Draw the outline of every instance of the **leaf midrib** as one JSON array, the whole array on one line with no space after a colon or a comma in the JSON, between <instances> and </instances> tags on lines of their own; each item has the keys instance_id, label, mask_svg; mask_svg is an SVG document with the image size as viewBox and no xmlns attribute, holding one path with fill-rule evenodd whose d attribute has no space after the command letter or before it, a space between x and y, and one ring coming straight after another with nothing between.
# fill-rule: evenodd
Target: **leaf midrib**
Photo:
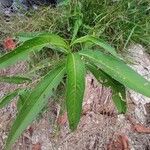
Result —
<instances>
[{"instance_id":1,"label":"leaf midrib","mask_svg":"<svg viewBox=\"0 0 150 150\"><path fill-rule=\"evenodd\" d=\"M59 76L65 70L65 68L62 68L62 70L59 72L59 74L58 74L53 78L53 80ZM26 115L26 117L25 116L22 122L24 122L26 119L28 115ZM13 133L13 135L16 135L17 132L18 130L15 130L15 132ZM48 88L49 84L48 84L48 86L46 86L45 90L42 90L45 91ZM34 107L37 104L38 101L37 101L34 103ZM29 109L29 112L27 114L30 114L31 113L31 109ZM18 128L23 124L20 124ZM40 99L41 98L41 96L38 99ZM23 113L20 111L20 113ZM9 144L8 146L12 144ZM10 140L13 141L13 140ZM29 99L30 97L28 99ZM53 81L52 82L53 82ZM43 92L42 93L43 93ZM41 94L42 95L42 94ZM12 136L11 136L12 137ZM10 142L11 143L11 142Z\"/></svg>"},{"instance_id":2,"label":"leaf midrib","mask_svg":"<svg viewBox=\"0 0 150 150\"><path fill-rule=\"evenodd\" d=\"M74 74L74 85L75 89L74 96L74 107L76 107L75 103L76 99L76 94L77 88L76 87L77 85L76 80L77 82L76 75L76 68L74 56L72 53L73 64ZM72 116L75 116L75 112L74 110L74 115Z\"/></svg>"},{"instance_id":3,"label":"leaf midrib","mask_svg":"<svg viewBox=\"0 0 150 150\"><path fill-rule=\"evenodd\" d=\"M53 79L51 83L53 83L53 82L55 79L56 78L64 71L64 67L59 73L59 74L56 75ZM45 90L42 91L41 93L42 93L49 87L49 84L48 84L45 89ZM41 94L40 95L38 99L40 99L43 94ZM39 101L37 101L33 104L35 104ZM29 96L28 100L30 98ZM31 110L31 109L30 108L30 110ZM30 112L30 111L29 110L29 112Z\"/></svg>"},{"instance_id":4,"label":"leaf midrib","mask_svg":"<svg viewBox=\"0 0 150 150\"><path fill-rule=\"evenodd\" d=\"M98 63L101 62L101 64L103 64L104 65L107 66L108 69L112 70L114 72L115 70L107 65L105 65L102 61L98 60L93 57L91 57L90 55L86 55L86 54L81 53L84 56L88 57L89 58L93 59L94 61L98 62ZM131 83L131 80L128 78L129 82ZM119 73L116 73L119 74ZM124 78L124 77L123 78ZM117 79L116 80L117 80ZM124 80L124 79L123 79ZM120 82L120 81L119 82ZM135 85L136 85L136 84Z\"/></svg>"}]
</instances>

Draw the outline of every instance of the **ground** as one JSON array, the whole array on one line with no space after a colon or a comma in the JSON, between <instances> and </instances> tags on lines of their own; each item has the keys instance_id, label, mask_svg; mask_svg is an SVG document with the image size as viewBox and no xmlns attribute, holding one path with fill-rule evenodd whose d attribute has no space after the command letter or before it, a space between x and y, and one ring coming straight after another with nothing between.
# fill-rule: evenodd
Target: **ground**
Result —
<instances>
[{"instance_id":1,"label":"ground","mask_svg":"<svg viewBox=\"0 0 150 150\"><path fill-rule=\"evenodd\" d=\"M83 106L83 111L80 123L78 129L74 132L71 133L68 127L66 113L60 114L60 105L56 102L49 102L48 110L44 111L42 115L30 126L28 128L22 135L13 147L12 150L80 150L137 150L150 150L150 130L148 127L150 118L149 111L146 111L148 106L149 99L142 96L128 89L127 95L128 107L128 113L125 115L118 115L113 104L111 100L111 93L110 89L106 88L99 84L90 73L86 78L86 89L84 101ZM139 45L134 45L129 48L126 59L129 60L133 60L130 64L136 71L140 73L144 76L149 79L150 73L150 57L146 54L144 49ZM3 150L6 139L13 120L15 118L16 110L16 100L6 107L0 110L0 149ZM0 71L0 75L21 74L27 69L27 64L23 62L16 64L8 69ZM16 85L4 84L0 84L0 96L2 97L5 93L10 91L16 88Z\"/></svg>"}]
</instances>

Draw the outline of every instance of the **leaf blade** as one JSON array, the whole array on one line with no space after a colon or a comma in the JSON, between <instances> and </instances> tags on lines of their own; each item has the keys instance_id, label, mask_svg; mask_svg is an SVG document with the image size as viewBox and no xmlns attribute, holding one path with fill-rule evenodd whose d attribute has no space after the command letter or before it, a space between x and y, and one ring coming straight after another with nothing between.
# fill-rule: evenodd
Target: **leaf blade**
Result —
<instances>
[{"instance_id":1,"label":"leaf blade","mask_svg":"<svg viewBox=\"0 0 150 150\"><path fill-rule=\"evenodd\" d=\"M126 96L126 92L125 87L121 84L115 84L116 86L117 87L113 86L113 90L112 97L114 103L117 109L120 114L125 114L127 111L127 107Z\"/></svg>"},{"instance_id":2,"label":"leaf blade","mask_svg":"<svg viewBox=\"0 0 150 150\"><path fill-rule=\"evenodd\" d=\"M62 66L60 66L49 72L38 84L35 89L34 88L30 95L26 100L23 106L18 114L16 119L12 127L7 140L6 145L6 149L9 149L11 146L15 141L21 134L30 123L35 119L38 114L46 104L48 102L48 98L52 95L53 89L57 89L56 88L62 79L65 73L65 69L64 65Z\"/></svg>"},{"instance_id":3,"label":"leaf blade","mask_svg":"<svg viewBox=\"0 0 150 150\"><path fill-rule=\"evenodd\" d=\"M19 98L17 102L17 108L18 112L19 112L25 103L28 96L30 96L31 92L31 90L27 89L20 91L18 95L19 95ZM26 108L28 106L26 102Z\"/></svg>"},{"instance_id":4,"label":"leaf blade","mask_svg":"<svg viewBox=\"0 0 150 150\"><path fill-rule=\"evenodd\" d=\"M128 66L122 61L114 57L103 53L99 51L95 51L85 50L86 51L82 51L79 53L87 59L91 61L109 75L113 78L127 87L148 97L150 97L150 82L137 73L131 68Z\"/></svg>"},{"instance_id":5,"label":"leaf blade","mask_svg":"<svg viewBox=\"0 0 150 150\"><path fill-rule=\"evenodd\" d=\"M79 43L91 42L103 48L108 52L114 56L119 58L118 54L116 53L115 49L108 44L102 40L93 36L87 35L85 36L84 36L73 41L72 45Z\"/></svg>"},{"instance_id":6,"label":"leaf blade","mask_svg":"<svg viewBox=\"0 0 150 150\"><path fill-rule=\"evenodd\" d=\"M27 82L31 82L32 80L28 78L19 76L9 76L11 77L5 76L0 76L0 82L4 82L16 84L21 84Z\"/></svg>"},{"instance_id":7,"label":"leaf blade","mask_svg":"<svg viewBox=\"0 0 150 150\"><path fill-rule=\"evenodd\" d=\"M73 30L73 33L71 42L71 44L73 40L74 41L75 40L81 26L83 22L83 15L81 11L82 10L82 6L80 2L77 2L75 6L75 13L74 11L75 18L75 22Z\"/></svg>"},{"instance_id":8,"label":"leaf blade","mask_svg":"<svg viewBox=\"0 0 150 150\"><path fill-rule=\"evenodd\" d=\"M0 101L0 109L4 107L13 99L18 95L18 91L16 91L11 93L10 93L2 98Z\"/></svg>"},{"instance_id":9,"label":"leaf blade","mask_svg":"<svg viewBox=\"0 0 150 150\"><path fill-rule=\"evenodd\" d=\"M28 55L31 51L39 51L39 47L41 49L46 46L50 45L55 46L61 48L62 51L60 52L68 53L69 49L69 47L67 43L64 39L57 35L51 34L43 34L25 42L20 46L18 47L14 50L9 53L6 54L1 57L0 58L0 68L3 68L11 65L17 62L18 61L22 60L26 60Z\"/></svg>"},{"instance_id":10,"label":"leaf blade","mask_svg":"<svg viewBox=\"0 0 150 150\"><path fill-rule=\"evenodd\" d=\"M125 87L117 81L112 78L107 74L100 69L93 65L89 64L86 65L90 72L94 75L97 80L98 81L103 85L106 87L110 87L112 90L112 98L115 105L118 111L118 113L122 114L126 113L127 110L126 95Z\"/></svg>"},{"instance_id":11,"label":"leaf blade","mask_svg":"<svg viewBox=\"0 0 150 150\"><path fill-rule=\"evenodd\" d=\"M17 39L18 37L19 44L21 41L21 43L31 39L42 34L45 34L42 32L32 32L34 33L30 32L23 32L16 34Z\"/></svg>"},{"instance_id":12,"label":"leaf blade","mask_svg":"<svg viewBox=\"0 0 150 150\"><path fill-rule=\"evenodd\" d=\"M82 109L82 105L84 92L85 88L85 68L84 64L81 59L79 55L80 54L74 53L76 54L69 54L68 58L67 59L66 69L67 71L67 82L66 99L67 112L69 123L70 128L72 131L76 129L79 122Z\"/></svg>"}]
</instances>

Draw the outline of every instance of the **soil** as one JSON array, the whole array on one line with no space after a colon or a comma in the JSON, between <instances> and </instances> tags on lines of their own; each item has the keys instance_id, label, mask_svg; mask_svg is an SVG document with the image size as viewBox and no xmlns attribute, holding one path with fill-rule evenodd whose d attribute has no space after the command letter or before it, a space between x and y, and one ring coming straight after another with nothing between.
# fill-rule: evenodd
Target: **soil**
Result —
<instances>
[{"instance_id":1,"label":"soil","mask_svg":"<svg viewBox=\"0 0 150 150\"><path fill-rule=\"evenodd\" d=\"M111 97L111 90L102 86L102 85L97 82L91 74L88 74L86 78L86 88L83 106L83 111L80 123L77 130L74 132L70 132L67 120L66 113L60 115L60 104L56 102L49 102L48 109L35 121L28 128L12 148L12 150L150 150L150 129L148 128L149 124L150 117L149 106L149 99L138 94L128 89L127 95L128 107L128 113L125 115L118 115L112 102ZM150 64L150 57L146 54L144 49L139 45L134 45L129 48L127 60L128 58L134 62L129 65L132 67L142 75L149 79L150 71L146 68L149 68ZM0 150L3 150L5 143L9 131L16 114L16 99L7 106L7 107L0 110ZM23 74L27 69L27 65L24 61L16 65L11 67L8 69L0 71L0 75L10 75ZM4 84L0 84L0 98L6 93L18 88L17 85ZM136 54L131 57L130 52ZM139 58L137 62L137 57ZM136 66L135 63L135 59L136 61ZM137 52L139 52L137 56Z\"/></svg>"}]
</instances>

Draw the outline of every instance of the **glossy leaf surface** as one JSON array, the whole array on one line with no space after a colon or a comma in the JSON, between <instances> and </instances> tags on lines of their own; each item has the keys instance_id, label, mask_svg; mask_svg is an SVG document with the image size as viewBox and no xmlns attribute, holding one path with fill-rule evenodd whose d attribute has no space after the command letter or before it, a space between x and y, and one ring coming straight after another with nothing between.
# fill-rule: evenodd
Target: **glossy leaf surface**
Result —
<instances>
[{"instance_id":1,"label":"glossy leaf surface","mask_svg":"<svg viewBox=\"0 0 150 150\"><path fill-rule=\"evenodd\" d=\"M66 68L67 72L67 88L66 99L67 111L70 128L71 130L75 130L76 129L78 124L80 120L81 110L82 112L82 106L83 98L85 87L85 66L78 53L74 53L76 54L69 54L67 60Z\"/></svg>"},{"instance_id":2,"label":"glossy leaf surface","mask_svg":"<svg viewBox=\"0 0 150 150\"><path fill-rule=\"evenodd\" d=\"M90 61L92 62L102 70L112 77L113 78L125 86L131 89L148 97L150 97L150 82L142 77L142 76L137 73L131 68L128 66L122 61L114 57L103 53L99 51L84 50L86 51L81 51L80 54Z\"/></svg>"},{"instance_id":3,"label":"glossy leaf surface","mask_svg":"<svg viewBox=\"0 0 150 150\"><path fill-rule=\"evenodd\" d=\"M111 54L116 57L119 57L114 48L112 47L107 43L100 39L93 36L87 35L88 36L84 36L75 40L74 41L72 44L73 45L79 43L91 42L92 43L101 47Z\"/></svg>"},{"instance_id":4,"label":"glossy leaf surface","mask_svg":"<svg viewBox=\"0 0 150 150\"><path fill-rule=\"evenodd\" d=\"M127 109L126 96L126 91L124 86L117 81L112 78L107 74L100 69L93 65L89 64L87 64L87 67L90 71L100 83L106 87L110 87L112 90L112 98L115 105L118 111L118 113L126 113Z\"/></svg>"},{"instance_id":5,"label":"glossy leaf surface","mask_svg":"<svg viewBox=\"0 0 150 150\"><path fill-rule=\"evenodd\" d=\"M28 54L32 51L39 51L39 47L41 49L46 46L51 45L57 47L59 47L59 51L61 48L61 52L68 53L69 49L69 47L67 43L64 39L57 35L49 34L43 34L25 42L20 46L14 50L6 54L1 57L0 58L0 68L3 68L11 65L16 63L17 61L24 60L28 59Z\"/></svg>"},{"instance_id":6,"label":"glossy leaf surface","mask_svg":"<svg viewBox=\"0 0 150 150\"><path fill-rule=\"evenodd\" d=\"M55 90L61 81L65 73L65 69L64 65L62 66L60 66L51 71L42 79L31 93L27 98L23 106L19 112L15 121L16 122L14 122L8 137L6 145L6 149L9 149L14 142L18 139L21 134L27 127L37 116L41 111L46 104L47 104L48 100L53 93L53 90Z\"/></svg>"}]
</instances>

